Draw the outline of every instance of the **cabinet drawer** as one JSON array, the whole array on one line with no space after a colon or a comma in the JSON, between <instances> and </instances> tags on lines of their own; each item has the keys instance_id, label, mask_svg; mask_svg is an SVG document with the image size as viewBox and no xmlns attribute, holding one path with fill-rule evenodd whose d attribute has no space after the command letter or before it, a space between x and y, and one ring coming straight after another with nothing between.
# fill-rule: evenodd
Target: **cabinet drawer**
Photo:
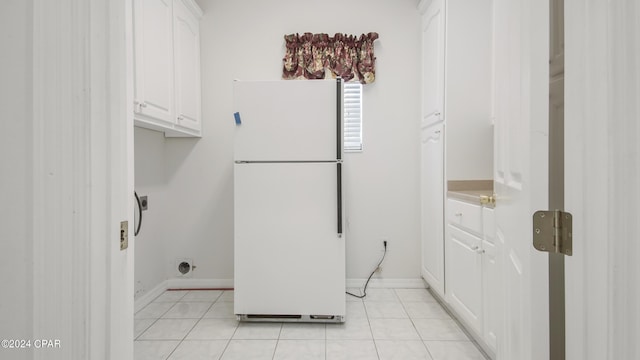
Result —
<instances>
[{"instance_id":1,"label":"cabinet drawer","mask_svg":"<svg viewBox=\"0 0 640 360\"><path fill-rule=\"evenodd\" d=\"M477 234L482 234L482 206L451 199L447 199L447 221L451 224L461 228L466 229Z\"/></svg>"}]
</instances>

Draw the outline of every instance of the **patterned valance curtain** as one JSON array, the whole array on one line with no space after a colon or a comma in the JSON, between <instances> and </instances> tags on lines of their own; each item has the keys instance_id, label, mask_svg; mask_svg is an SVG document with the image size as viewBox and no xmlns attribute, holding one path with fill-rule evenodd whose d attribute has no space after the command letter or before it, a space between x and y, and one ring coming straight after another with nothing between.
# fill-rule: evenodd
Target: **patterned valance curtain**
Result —
<instances>
[{"instance_id":1,"label":"patterned valance curtain","mask_svg":"<svg viewBox=\"0 0 640 360\"><path fill-rule=\"evenodd\" d=\"M358 37L353 35L335 34L332 38L327 34L314 34L310 33L285 35L286 51L283 61L283 79L319 79L341 77L346 81L358 81L363 84L373 83L375 79L375 60L373 43L378 37L378 33L372 32L367 34L363 34Z\"/></svg>"}]
</instances>

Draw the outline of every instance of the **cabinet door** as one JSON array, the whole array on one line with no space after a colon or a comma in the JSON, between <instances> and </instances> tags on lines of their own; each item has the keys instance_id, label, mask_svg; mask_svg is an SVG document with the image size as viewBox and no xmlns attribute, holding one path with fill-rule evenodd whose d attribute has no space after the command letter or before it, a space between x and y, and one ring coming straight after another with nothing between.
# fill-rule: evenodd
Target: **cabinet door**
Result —
<instances>
[{"instance_id":1,"label":"cabinet door","mask_svg":"<svg viewBox=\"0 0 640 360\"><path fill-rule=\"evenodd\" d=\"M172 0L135 0L134 7L135 89L135 112L137 118L149 118L167 123L173 123L174 110L173 53Z\"/></svg>"},{"instance_id":2,"label":"cabinet door","mask_svg":"<svg viewBox=\"0 0 640 360\"><path fill-rule=\"evenodd\" d=\"M422 256L422 275L426 282L440 295L444 297L444 132L443 124L439 124L422 129L421 140L421 201L422 217L421 222Z\"/></svg>"},{"instance_id":3,"label":"cabinet door","mask_svg":"<svg viewBox=\"0 0 640 360\"><path fill-rule=\"evenodd\" d=\"M434 0L423 16L422 33L422 66L423 94L422 125L425 126L434 123L443 119L444 95L444 61L445 55L444 50L445 22L443 0Z\"/></svg>"},{"instance_id":4,"label":"cabinet door","mask_svg":"<svg viewBox=\"0 0 640 360\"><path fill-rule=\"evenodd\" d=\"M484 328L483 333L483 337L486 343L493 352L496 353L498 333L502 321L500 299L502 284L500 269L501 263L501 244L496 242L494 209L484 207L482 212L484 237L482 246L483 250L482 265L483 289L483 306L484 308L483 319Z\"/></svg>"},{"instance_id":5,"label":"cabinet door","mask_svg":"<svg viewBox=\"0 0 640 360\"><path fill-rule=\"evenodd\" d=\"M200 48L199 25L198 21L185 6L181 0L174 0L174 37L175 57L176 105L176 125L185 128L193 130L200 131L201 127L200 113L201 109L200 66Z\"/></svg>"},{"instance_id":6,"label":"cabinet door","mask_svg":"<svg viewBox=\"0 0 640 360\"><path fill-rule=\"evenodd\" d=\"M500 324L500 308L499 304L500 284L499 259L497 246L491 242L487 241L483 241L482 269L484 318L483 325L483 337L487 345L495 352L497 344L497 334Z\"/></svg>"},{"instance_id":7,"label":"cabinet door","mask_svg":"<svg viewBox=\"0 0 640 360\"><path fill-rule=\"evenodd\" d=\"M446 274L447 292L446 299L453 309L466 324L478 334L482 334L482 270L481 239L449 224L447 230Z\"/></svg>"}]
</instances>

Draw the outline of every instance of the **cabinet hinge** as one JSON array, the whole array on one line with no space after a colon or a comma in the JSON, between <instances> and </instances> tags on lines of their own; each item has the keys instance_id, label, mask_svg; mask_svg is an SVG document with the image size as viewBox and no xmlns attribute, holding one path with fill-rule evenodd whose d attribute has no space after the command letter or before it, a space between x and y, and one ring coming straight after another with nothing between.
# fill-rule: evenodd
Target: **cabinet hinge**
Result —
<instances>
[{"instance_id":1,"label":"cabinet hinge","mask_svg":"<svg viewBox=\"0 0 640 360\"><path fill-rule=\"evenodd\" d=\"M533 214L533 245L538 251L560 253L570 256L572 255L572 214L558 210L553 211L538 211Z\"/></svg>"}]
</instances>

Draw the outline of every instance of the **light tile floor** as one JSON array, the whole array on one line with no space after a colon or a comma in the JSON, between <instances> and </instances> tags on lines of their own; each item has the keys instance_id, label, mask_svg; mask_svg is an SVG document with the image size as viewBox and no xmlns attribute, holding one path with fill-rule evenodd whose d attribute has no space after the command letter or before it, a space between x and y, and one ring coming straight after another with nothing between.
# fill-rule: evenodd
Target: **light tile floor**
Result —
<instances>
[{"instance_id":1,"label":"light tile floor","mask_svg":"<svg viewBox=\"0 0 640 360\"><path fill-rule=\"evenodd\" d=\"M469 339L458 325L425 289L369 289L364 300L347 296L347 321L343 324L273 323L239 323L233 314L233 292L213 290L167 291L161 295L135 315L135 360L177 359L266 360L335 360L342 359L385 360L389 359L410 360L485 360L484 356Z\"/></svg>"}]
</instances>

